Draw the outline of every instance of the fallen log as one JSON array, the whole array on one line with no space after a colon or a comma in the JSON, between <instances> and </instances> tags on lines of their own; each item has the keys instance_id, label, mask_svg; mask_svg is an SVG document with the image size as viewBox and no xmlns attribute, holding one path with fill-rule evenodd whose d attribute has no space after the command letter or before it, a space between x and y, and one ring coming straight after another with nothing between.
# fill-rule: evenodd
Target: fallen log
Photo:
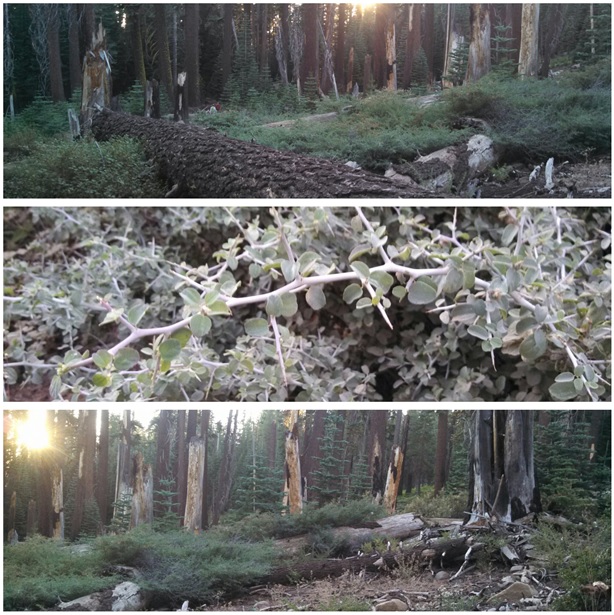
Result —
<instances>
[{"instance_id":1,"label":"fallen log","mask_svg":"<svg viewBox=\"0 0 614 615\"><path fill-rule=\"evenodd\" d=\"M148 156L154 159L161 175L168 180L173 196L191 198L425 198L436 196L421 188L397 184L390 179L362 170L355 170L338 162L301 155L227 137L212 129L123 114L104 109L93 117L92 132L96 139L107 140L115 136L128 136L141 140Z\"/></svg>"},{"instance_id":2,"label":"fallen log","mask_svg":"<svg viewBox=\"0 0 614 615\"><path fill-rule=\"evenodd\" d=\"M391 550L383 553L375 553L341 559L331 559L304 561L287 566L279 567L272 570L266 575L258 579L258 584L283 584L294 583L301 579L313 580L340 576L346 572L358 573L363 570L369 573L377 573L389 571L397 567L402 563L421 564L427 567L434 563L438 566L449 566L464 559L471 541L465 537L454 539L442 539L419 544L409 548ZM472 552L476 552L484 546L480 543L474 543Z\"/></svg>"},{"instance_id":3,"label":"fallen log","mask_svg":"<svg viewBox=\"0 0 614 615\"><path fill-rule=\"evenodd\" d=\"M386 537L390 539L403 540L417 535L425 526L423 520L410 513L405 513L377 520L376 527L339 527L330 530L333 539L338 540L343 539L350 551L355 550L365 543L377 537ZM297 536L275 541L275 544L289 554L293 554L305 549L309 542L308 536Z\"/></svg>"}]
</instances>

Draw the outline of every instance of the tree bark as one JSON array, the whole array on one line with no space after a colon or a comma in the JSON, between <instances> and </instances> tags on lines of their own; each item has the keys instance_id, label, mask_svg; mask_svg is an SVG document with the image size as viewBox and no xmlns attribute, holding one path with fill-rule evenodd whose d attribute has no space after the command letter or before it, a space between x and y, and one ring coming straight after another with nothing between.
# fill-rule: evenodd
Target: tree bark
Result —
<instances>
[{"instance_id":1,"label":"tree bark","mask_svg":"<svg viewBox=\"0 0 614 615\"><path fill-rule=\"evenodd\" d=\"M187 458L186 435L186 410L179 410L177 421L176 470L175 475L176 477L178 514L180 518L180 522L183 526L183 516L185 512L187 483Z\"/></svg>"},{"instance_id":2,"label":"tree bark","mask_svg":"<svg viewBox=\"0 0 614 615\"><path fill-rule=\"evenodd\" d=\"M560 5L552 4L541 8L542 11L546 10L544 32L539 38L540 56L539 76L543 78L547 78L549 74L551 59L558 49L565 24L568 10L568 5Z\"/></svg>"},{"instance_id":3,"label":"tree bark","mask_svg":"<svg viewBox=\"0 0 614 615\"><path fill-rule=\"evenodd\" d=\"M114 136L126 135L141 139L147 152L158 164L160 173L171 183L178 186L177 195L194 198L396 198L427 197L433 194L419 189L397 184L390 180L364 171L355 171L343 164L287 152L281 152L268 147L228 138L213 130L116 113L106 109L96 115L92 128L96 139L107 140Z\"/></svg>"},{"instance_id":4,"label":"tree bark","mask_svg":"<svg viewBox=\"0 0 614 615\"><path fill-rule=\"evenodd\" d=\"M208 516L209 505L207 477L208 473L208 439L211 410L202 410L201 421L201 428L200 433L204 443L204 482L202 492L202 523L201 528L206 529L209 525L209 514Z\"/></svg>"},{"instance_id":5,"label":"tree bark","mask_svg":"<svg viewBox=\"0 0 614 615\"><path fill-rule=\"evenodd\" d=\"M156 43L158 54L158 64L159 78L165 89L169 102L173 100L173 82L169 44L167 31L166 12L166 5L162 4L153 4Z\"/></svg>"},{"instance_id":6,"label":"tree bark","mask_svg":"<svg viewBox=\"0 0 614 615\"><path fill-rule=\"evenodd\" d=\"M190 106L197 107L200 105L200 85L199 62L199 52L200 48L199 43L199 27L200 23L199 4L184 4L185 16L185 67L187 74L187 79L188 97L186 107Z\"/></svg>"},{"instance_id":7,"label":"tree bark","mask_svg":"<svg viewBox=\"0 0 614 615\"><path fill-rule=\"evenodd\" d=\"M402 475L403 454L400 446L395 446L393 450L392 458L389 464L386 484L383 501L386 511L390 514L394 514Z\"/></svg>"},{"instance_id":8,"label":"tree bark","mask_svg":"<svg viewBox=\"0 0 614 615\"><path fill-rule=\"evenodd\" d=\"M82 76L81 65L81 56L79 42L79 26L77 5L73 4L66 4L67 18L68 22L69 68L69 74L70 90L71 96L77 90L81 89Z\"/></svg>"},{"instance_id":9,"label":"tree bark","mask_svg":"<svg viewBox=\"0 0 614 615\"><path fill-rule=\"evenodd\" d=\"M122 426L122 431L118 447L115 490L115 504L114 517L117 516L120 510L116 504L132 494L131 481L131 410L124 410Z\"/></svg>"},{"instance_id":10,"label":"tree bark","mask_svg":"<svg viewBox=\"0 0 614 615\"><path fill-rule=\"evenodd\" d=\"M268 574L258 580L258 584L284 584L295 583L297 578L312 580L340 576L346 572L358 573L362 570L372 573L378 573L387 572L396 568L402 563L427 566L433 562L445 566L450 566L463 560L469 547L467 537L454 539L444 538L426 544L422 543L406 548L342 559L314 560L298 563L288 567L281 567L274 569ZM474 542L474 552L478 551L484 545ZM347 530L352 528L337 528ZM385 536L392 537L386 532Z\"/></svg>"},{"instance_id":11,"label":"tree bark","mask_svg":"<svg viewBox=\"0 0 614 615\"><path fill-rule=\"evenodd\" d=\"M522 77L532 77L537 76L539 66L538 61L538 55L539 9L539 4L532 4L524 3L522 10L522 32L520 44L518 74Z\"/></svg>"},{"instance_id":12,"label":"tree bark","mask_svg":"<svg viewBox=\"0 0 614 615\"><path fill-rule=\"evenodd\" d=\"M229 3L223 5L223 31L222 66L222 91L223 91L232 73L233 27L233 18L234 4Z\"/></svg>"},{"instance_id":13,"label":"tree bark","mask_svg":"<svg viewBox=\"0 0 614 615\"><path fill-rule=\"evenodd\" d=\"M314 475L319 469L319 462L321 455L321 442L324 437L326 410L314 410L308 411L308 416L311 415L312 421L309 431L306 433L300 461L302 480L302 496L304 501L307 501L309 489L316 485Z\"/></svg>"},{"instance_id":14,"label":"tree bark","mask_svg":"<svg viewBox=\"0 0 614 615\"><path fill-rule=\"evenodd\" d=\"M204 440L197 438L192 438L189 444L187 490L186 505L184 519L184 527L195 533L199 533L202 528L202 494L204 479Z\"/></svg>"},{"instance_id":15,"label":"tree bark","mask_svg":"<svg viewBox=\"0 0 614 615\"><path fill-rule=\"evenodd\" d=\"M412 85L413 65L421 47L421 4L408 4L408 30L406 44L402 87L407 89Z\"/></svg>"},{"instance_id":16,"label":"tree bark","mask_svg":"<svg viewBox=\"0 0 614 615\"><path fill-rule=\"evenodd\" d=\"M101 423L98 450L98 461L96 487L96 498L98 505L102 526L106 525L108 521L108 490L109 462L109 410L101 410Z\"/></svg>"},{"instance_id":17,"label":"tree bark","mask_svg":"<svg viewBox=\"0 0 614 615\"><path fill-rule=\"evenodd\" d=\"M301 514L303 506L301 478L300 457L298 435L298 420L293 420L292 428L286 432L285 449L286 456L285 463L284 504L290 514Z\"/></svg>"},{"instance_id":18,"label":"tree bark","mask_svg":"<svg viewBox=\"0 0 614 615\"><path fill-rule=\"evenodd\" d=\"M345 3L341 3L337 5L338 7L338 17L336 34L335 55L335 74L339 85L343 90L343 84L346 84L345 69L345 33L346 9L347 5ZM351 81L351 74L350 76L350 83Z\"/></svg>"},{"instance_id":19,"label":"tree bark","mask_svg":"<svg viewBox=\"0 0 614 615\"><path fill-rule=\"evenodd\" d=\"M385 486L385 454L386 426L388 415L388 410L375 410L369 412L369 421L367 426L368 432L368 453L370 473L372 480L372 496L379 503L383 497Z\"/></svg>"},{"instance_id":20,"label":"tree bark","mask_svg":"<svg viewBox=\"0 0 614 615\"><path fill-rule=\"evenodd\" d=\"M156 460L154 482L154 489L157 498L156 503L156 514L162 516L166 511L166 505L165 498L160 492L165 491L169 491L172 478L170 455L171 434L170 431L170 410L160 410L158 420Z\"/></svg>"},{"instance_id":21,"label":"tree bark","mask_svg":"<svg viewBox=\"0 0 614 615\"><path fill-rule=\"evenodd\" d=\"M539 512L541 508L539 493L536 483L533 462L533 411L475 411L470 470L469 506L471 513L468 524L485 524L488 518L495 517L506 522L513 521L526 515L530 512Z\"/></svg>"},{"instance_id":22,"label":"tree bark","mask_svg":"<svg viewBox=\"0 0 614 615\"><path fill-rule=\"evenodd\" d=\"M134 460L132 501L130 527L131 529L144 524L153 525L153 482L152 469L150 465L144 463L143 454L139 451L135 456Z\"/></svg>"},{"instance_id":23,"label":"tree bark","mask_svg":"<svg viewBox=\"0 0 614 615\"><path fill-rule=\"evenodd\" d=\"M49 4L46 11L48 20L47 27L47 39L49 58L49 66L51 95L53 102L60 102L65 100L65 96L64 92L60 51L59 26L59 4Z\"/></svg>"},{"instance_id":24,"label":"tree bark","mask_svg":"<svg viewBox=\"0 0 614 615\"><path fill-rule=\"evenodd\" d=\"M487 4L471 4L470 12L471 38L469 50L467 71L465 79L466 83L474 83L491 71L491 58L490 41L491 35L490 12Z\"/></svg>"},{"instance_id":25,"label":"tree bark","mask_svg":"<svg viewBox=\"0 0 614 615\"><path fill-rule=\"evenodd\" d=\"M430 3L424 3L424 18L423 41L423 47L427 61L428 73L428 83L432 84L434 76L434 48L435 32L434 9L434 4Z\"/></svg>"},{"instance_id":26,"label":"tree bark","mask_svg":"<svg viewBox=\"0 0 614 615\"><path fill-rule=\"evenodd\" d=\"M78 479L75 497L75 506L72 518L71 531L71 539L75 540L80 533L84 517L85 508L87 502L94 499L94 467L96 443L96 410L81 410L80 415L77 461L78 459Z\"/></svg>"},{"instance_id":27,"label":"tree bark","mask_svg":"<svg viewBox=\"0 0 614 615\"><path fill-rule=\"evenodd\" d=\"M80 120L83 133L89 132L96 105L102 108L109 108L111 101L111 73L110 62L106 46L106 36L101 22L97 31L89 41L83 64L82 100Z\"/></svg>"},{"instance_id":28,"label":"tree bark","mask_svg":"<svg viewBox=\"0 0 614 615\"><path fill-rule=\"evenodd\" d=\"M51 472L51 506L53 510L53 537L57 540L64 540L64 475L61 468L57 465L53 465Z\"/></svg>"},{"instance_id":29,"label":"tree bark","mask_svg":"<svg viewBox=\"0 0 614 615\"><path fill-rule=\"evenodd\" d=\"M309 78L315 80L316 86L316 92L319 88L319 80L318 25L317 24L319 4L305 4L300 8L303 12L303 30L305 34L305 44L300 75L301 75L301 94L305 91L306 82Z\"/></svg>"},{"instance_id":30,"label":"tree bark","mask_svg":"<svg viewBox=\"0 0 614 615\"><path fill-rule=\"evenodd\" d=\"M443 410L438 412L438 422L437 439L434 478L434 495L436 496L444 487L446 478L447 456L448 424L448 410Z\"/></svg>"},{"instance_id":31,"label":"tree bark","mask_svg":"<svg viewBox=\"0 0 614 615\"><path fill-rule=\"evenodd\" d=\"M129 9L126 13L127 17L127 23L130 33L131 46L136 80L140 83L142 88L145 89L147 79L144 60L143 45L141 31L141 7L133 5L128 5Z\"/></svg>"}]
</instances>

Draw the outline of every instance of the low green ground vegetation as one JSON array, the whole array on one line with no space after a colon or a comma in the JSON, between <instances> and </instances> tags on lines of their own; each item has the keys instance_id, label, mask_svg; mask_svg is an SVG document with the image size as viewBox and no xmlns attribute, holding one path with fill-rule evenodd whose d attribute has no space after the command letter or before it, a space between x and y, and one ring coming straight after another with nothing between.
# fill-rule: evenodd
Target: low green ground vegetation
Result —
<instances>
[{"instance_id":1,"label":"low green ground vegetation","mask_svg":"<svg viewBox=\"0 0 614 615\"><path fill-rule=\"evenodd\" d=\"M469 117L484 120L489 127L484 129L501 149L504 162L542 163L551 155L560 160L585 160L592 156L609 154L611 137L611 83L609 60L579 70L563 72L557 79L523 81L499 75L486 76L476 84L445 91L435 103L422 107L406 92L377 92L360 100L343 95L338 101L330 98L318 102L297 97L294 87L274 86L265 92L249 94L239 107L231 97L218 114L195 113L190 118L194 124L213 127L231 137L248 140L279 149L346 162L351 160L374 172L382 172L392 163L408 162L443 147L465 141L479 129L463 127L459 118ZM155 170L138 144L126 138L100 144L84 139L73 142L67 132L67 111L69 107L78 110L78 99L76 95L72 101L55 104L40 98L13 120L4 119L4 140L5 162L4 196L8 198L117 198L163 197L167 189L155 176ZM123 105L126 111L139 113L141 93L135 86L125 95ZM338 111L335 120L325 122L301 121L307 115ZM298 122L288 128L263 127L268 123L298 118Z\"/></svg>"}]
</instances>

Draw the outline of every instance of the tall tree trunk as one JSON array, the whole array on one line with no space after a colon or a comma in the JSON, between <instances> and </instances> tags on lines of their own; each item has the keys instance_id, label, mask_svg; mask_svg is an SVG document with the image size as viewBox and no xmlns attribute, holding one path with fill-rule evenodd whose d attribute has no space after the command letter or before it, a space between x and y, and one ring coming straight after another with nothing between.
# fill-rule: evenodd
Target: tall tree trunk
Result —
<instances>
[{"instance_id":1,"label":"tall tree trunk","mask_svg":"<svg viewBox=\"0 0 614 615\"><path fill-rule=\"evenodd\" d=\"M184 518L184 527L190 531L198 534L202 528L202 510L204 475L204 457L205 445L202 439L193 437L190 441L189 446L188 466L187 489L186 506Z\"/></svg>"},{"instance_id":2,"label":"tall tree trunk","mask_svg":"<svg viewBox=\"0 0 614 615\"><path fill-rule=\"evenodd\" d=\"M96 19L95 4L91 3L87 3L80 5L82 9L83 30L84 34L86 52L89 47L96 32Z\"/></svg>"},{"instance_id":3,"label":"tall tree trunk","mask_svg":"<svg viewBox=\"0 0 614 615\"><path fill-rule=\"evenodd\" d=\"M466 83L474 83L491 71L491 56L490 43L491 35L490 12L487 4L471 4L470 12L471 38L469 50L467 71L465 79Z\"/></svg>"},{"instance_id":4,"label":"tall tree trunk","mask_svg":"<svg viewBox=\"0 0 614 615\"><path fill-rule=\"evenodd\" d=\"M324 27L320 18L318 24L324 50L324 59L321 63L321 72L322 76L321 83L321 90L325 95L329 93L330 89L335 78L333 57L332 52L332 45L335 9L335 4L328 3L324 6L326 11L325 16Z\"/></svg>"},{"instance_id":5,"label":"tall tree trunk","mask_svg":"<svg viewBox=\"0 0 614 615\"><path fill-rule=\"evenodd\" d=\"M537 76L539 66L538 62L539 58L538 49L539 17L539 4L530 4L524 3L522 10L522 32L520 46L518 73L521 77L532 77Z\"/></svg>"},{"instance_id":6,"label":"tall tree trunk","mask_svg":"<svg viewBox=\"0 0 614 615\"><path fill-rule=\"evenodd\" d=\"M94 500L94 468L96 445L96 410L80 410L78 445L77 450L78 470L77 487L75 497L75 505L72 517L71 532L71 539L75 540L80 534L84 517L85 509L87 503Z\"/></svg>"},{"instance_id":7,"label":"tall tree trunk","mask_svg":"<svg viewBox=\"0 0 614 615\"><path fill-rule=\"evenodd\" d=\"M428 83L432 84L434 76L434 50L435 32L434 9L434 4L426 3L424 6L424 19L423 42L423 47L427 61L428 73Z\"/></svg>"},{"instance_id":8,"label":"tall tree trunk","mask_svg":"<svg viewBox=\"0 0 614 615\"><path fill-rule=\"evenodd\" d=\"M458 53L462 44L465 42L465 37L461 30L456 19L456 5L449 3L448 8L445 54L443 76L442 83L443 87L452 87L461 85L464 75L460 76L456 75L452 76L451 74L454 55Z\"/></svg>"},{"instance_id":9,"label":"tall tree trunk","mask_svg":"<svg viewBox=\"0 0 614 615\"><path fill-rule=\"evenodd\" d=\"M268 465L269 469L274 470L276 465L277 449L277 422L273 419L270 424L268 432L268 441L267 445L268 453Z\"/></svg>"},{"instance_id":10,"label":"tall tree trunk","mask_svg":"<svg viewBox=\"0 0 614 615\"><path fill-rule=\"evenodd\" d=\"M49 58L49 66L51 95L53 102L60 102L65 100L62 71L62 67L60 51L59 26L59 4L50 4L45 7L47 7L47 16L48 20L47 27L47 39Z\"/></svg>"},{"instance_id":11,"label":"tall tree trunk","mask_svg":"<svg viewBox=\"0 0 614 615\"><path fill-rule=\"evenodd\" d=\"M87 49L83 64L82 97L80 119L83 134L87 134L91 128L91 122L96 106L104 108L110 107L111 99L111 75L110 62L107 50L105 32L101 22L98 29L87 44Z\"/></svg>"},{"instance_id":12,"label":"tall tree trunk","mask_svg":"<svg viewBox=\"0 0 614 615\"><path fill-rule=\"evenodd\" d=\"M199 33L200 27L200 21L199 4L188 4L184 4L185 16L185 66L187 74L188 98L188 106L198 107L200 104L200 74L199 63L200 41Z\"/></svg>"},{"instance_id":13,"label":"tall tree trunk","mask_svg":"<svg viewBox=\"0 0 614 615\"><path fill-rule=\"evenodd\" d=\"M316 88L319 88L320 82L319 68L318 19L319 4L304 4L300 7L303 13L303 30L305 34L305 43L300 74L301 86L301 92L305 92L305 85L308 78L315 80Z\"/></svg>"},{"instance_id":14,"label":"tall tree trunk","mask_svg":"<svg viewBox=\"0 0 614 615\"><path fill-rule=\"evenodd\" d=\"M348 5L345 3L341 3L337 5L338 7L338 16L336 33L335 54L335 73L337 81L343 91L344 84L346 84L345 65L345 33L346 9ZM349 78L350 82L352 79L351 74Z\"/></svg>"},{"instance_id":15,"label":"tall tree trunk","mask_svg":"<svg viewBox=\"0 0 614 615\"><path fill-rule=\"evenodd\" d=\"M171 185L177 184L177 195L188 197L243 198L388 198L420 196L426 198L434 195L417 188L398 184L387 178L363 171L355 171L340 163L301 155L290 152L280 152L267 147L228 138L220 133L186 125L122 114L105 110L96 116L93 129L97 139L103 140L122 135L139 137L149 155L157 162Z\"/></svg>"},{"instance_id":16,"label":"tall tree trunk","mask_svg":"<svg viewBox=\"0 0 614 615\"><path fill-rule=\"evenodd\" d=\"M319 469L319 462L321 455L321 441L324 436L325 426L326 410L313 410L307 412L307 420L311 419L311 424L309 430L306 429L304 444L300 460L302 487L301 493L304 501L307 501L308 492L316 483L315 474Z\"/></svg>"},{"instance_id":17,"label":"tall tree trunk","mask_svg":"<svg viewBox=\"0 0 614 615\"><path fill-rule=\"evenodd\" d=\"M389 464L386 483L383 500L384 506L388 514L394 514L396 509L396 504L402 475L403 455L400 445L393 448L392 456Z\"/></svg>"},{"instance_id":18,"label":"tall tree trunk","mask_svg":"<svg viewBox=\"0 0 614 615\"><path fill-rule=\"evenodd\" d=\"M286 431L285 460L284 506L290 514L301 514L303 507L303 500L301 496L301 474L299 444L298 413L294 415L296 411L292 411L293 415L292 424L290 429Z\"/></svg>"},{"instance_id":19,"label":"tall tree trunk","mask_svg":"<svg viewBox=\"0 0 614 615\"><path fill-rule=\"evenodd\" d=\"M68 54L69 64L69 74L70 90L71 96L82 87L82 65L79 41L79 31L78 12L76 4L65 4L68 24L68 42L69 50Z\"/></svg>"},{"instance_id":20,"label":"tall tree trunk","mask_svg":"<svg viewBox=\"0 0 614 615\"><path fill-rule=\"evenodd\" d=\"M413 65L421 47L421 4L412 4L407 4L408 16L408 30L406 42L405 57L402 85L403 89L408 89L412 85Z\"/></svg>"},{"instance_id":21,"label":"tall tree trunk","mask_svg":"<svg viewBox=\"0 0 614 615\"><path fill-rule=\"evenodd\" d=\"M386 57L387 61L386 68L386 86L389 91L397 91L397 71L396 48L396 34L394 18L394 14L393 12L389 17L386 30Z\"/></svg>"},{"instance_id":22,"label":"tall tree trunk","mask_svg":"<svg viewBox=\"0 0 614 615\"><path fill-rule=\"evenodd\" d=\"M509 410L506 417L504 448L504 468L509 498L509 502L504 514L506 519L515 520L523 517L532 512L541 512L540 496L536 480L534 464L534 410Z\"/></svg>"},{"instance_id":23,"label":"tall tree trunk","mask_svg":"<svg viewBox=\"0 0 614 615\"><path fill-rule=\"evenodd\" d=\"M172 411L168 410L160 410L158 419L157 442L156 462L155 466L154 489L156 500L156 515L161 516L165 513L167 508L166 503L169 497L164 495L160 492L168 492L171 488L172 475L170 453L171 450L170 415Z\"/></svg>"},{"instance_id":24,"label":"tall tree trunk","mask_svg":"<svg viewBox=\"0 0 614 615\"><path fill-rule=\"evenodd\" d=\"M141 84L144 91L147 79L144 60L143 44L141 30L141 14L142 6L136 5L130 6L126 13L127 17L127 26L130 32L130 36L132 55L136 80Z\"/></svg>"},{"instance_id":25,"label":"tall tree trunk","mask_svg":"<svg viewBox=\"0 0 614 615\"><path fill-rule=\"evenodd\" d=\"M109 465L109 410L101 410L100 437L99 435L98 456L97 476L96 485L96 498L100 514L101 522L104 527L108 522L108 487Z\"/></svg>"},{"instance_id":26,"label":"tall tree trunk","mask_svg":"<svg viewBox=\"0 0 614 615\"><path fill-rule=\"evenodd\" d=\"M259 65L261 73L263 73L269 62L268 51L268 5L263 3L259 5L260 9L260 41Z\"/></svg>"},{"instance_id":27,"label":"tall tree trunk","mask_svg":"<svg viewBox=\"0 0 614 615\"><path fill-rule=\"evenodd\" d=\"M180 518L180 522L183 526L183 516L185 512L187 483L187 457L188 453L186 443L186 410L179 410L177 420L176 458L176 473L175 471L177 490L177 494L178 514Z\"/></svg>"},{"instance_id":28,"label":"tall tree trunk","mask_svg":"<svg viewBox=\"0 0 614 615\"><path fill-rule=\"evenodd\" d=\"M523 5L520 3L506 4L506 23L508 20L511 26L512 50L510 59L513 64L517 64L519 60L520 46L522 31L522 9Z\"/></svg>"},{"instance_id":29,"label":"tall tree trunk","mask_svg":"<svg viewBox=\"0 0 614 615\"><path fill-rule=\"evenodd\" d=\"M122 430L118 447L116 474L114 512L114 518L118 517L122 508L119 504L132 495L131 478L131 441L132 423L130 410L123 410Z\"/></svg>"},{"instance_id":30,"label":"tall tree trunk","mask_svg":"<svg viewBox=\"0 0 614 615\"><path fill-rule=\"evenodd\" d=\"M169 102L173 102L173 95L174 91L171 64L171 60L167 30L166 11L166 5L162 4L153 4L154 14L154 22L156 42L158 57L157 55L159 78L163 85Z\"/></svg>"},{"instance_id":31,"label":"tall tree trunk","mask_svg":"<svg viewBox=\"0 0 614 615\"><path fill-rule=\"evenodd\" d=\"M212 506L212 525L218 525L221 514L223 513L227 503L231 478L230 471L232 463L233 437L232 427L233 415L232 411L229 411L223 449L219 473L218 487Z\"/></svg>"},{"instance_id":32,"label":"tall tree trunk","mask_svg":"<svg viewBox=\"0 0 614 615\"><path fill-rule=\"evenodd\" d=\"M152 469L150 465L144 463L143 454L139 451L134 458L133 488L131 512L130 528L134 528L142 524L153 525L154 509L153 494L154 489L153 482Z\"/></svg>"},{"instance_id":33,"label":"tall tree trunk","mask_svg":"<svg viewBox=\"0 0 614 615\"><path fill-rule=\"evenodd\" d=\"M385 453L386 447L386 427L388 416L388 410L374 410L369 412L369 418L367 426L368 434L368 443L367 443L370 474L372 478L372 495L376 502L380 502L383 496L385 487L386 471Z\"/></svg>"},{"instance_id":34,"label":"tall tree trunk","mask_svg":"<svg viewBox=\"0 0 614 615\"><path fill-rule=\"evenodd\" d=\"M438 424L437 437L434 478L434 495L436 496L443 488L445 484L447 461L446 456L447 452L448 430L448 410L443 410L438 412Z\"/></svg>"},{"instance_id":35,"label":"tall tree trunk","mask_svg":"<svg viewBox=\"0 0 614 615\"><path fill-rule=\"evenodd\" d=\"M539 38L540 58L539 76L543 78L547 78L550 70L550 61L558 49L566 19L565 19L569 5L551 4L553 5L547 5L541 9L546 11L545 19L544 32Z\"/></svg>"},{"instance_id":36,"label":"tall tree trunk","mask_svg":"<svg viewBox=\"0 0 614 615\"><path fill-rule=\"evenodd\" d=\"M541 508L539 492L536 484L533 459L533 411L498 411L475 411L471 453L469 503L471 514L468 522L474 524L485 524L485 518L495 517L504 521L513 521L524 516L530 512L539 512Z\"/></svg>"},{"instance_id":37,"label":"tall tree trunk","mask_svg":"<svg viewBox=\"0 0 614 615\"><path fill-rule=\"evenodd\" d=\"M204 479L203 477L204 482L202 490L202 522L201 527L204 529L208 528L209 524L209 514L208 516L209 505L207 477L208 473L208 439L211 410L202 410L201 421L201 426L200 433L204 443Z\"/></svg>"},{"instance_id":38,"label":"tall tree trunk","mask_svg":"<svg viewBox=\"0 0 614 615\"><path fill-rule=\"evenodd\" d=\"M380 3L376 5L373 51L373 77L376 88L385 88L387 84L387 31L391 13L392 5Z\"/></svg>"},{"instance_id":39,"label":"tall tree trunk","mask_svg":"<svg viewBox=\"0 0 614 615\"><path fill-rule=\"evenodd\" d=\"M222 91L223 91L232 73L233 45L233 20L234 4L223 4L223 37L222 60Z\"/></svg>"}]
</instances>

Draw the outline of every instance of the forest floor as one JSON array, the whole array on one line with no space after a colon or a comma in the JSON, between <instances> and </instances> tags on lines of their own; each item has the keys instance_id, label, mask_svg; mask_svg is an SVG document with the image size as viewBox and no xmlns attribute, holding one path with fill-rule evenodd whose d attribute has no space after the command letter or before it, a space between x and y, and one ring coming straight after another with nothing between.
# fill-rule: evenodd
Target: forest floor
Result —
<instances>
[{"instance_id":1,"label":"forest floor","mask_svg":"<svg viewBox=\"0 0 614 615\"><path fill-rule=\"evenodd\" d=\"M554 169L554 190L550 193L544 189L543 168L537 181L533 182L529 178L533 169L522 163L510 165L510 176L501 182L492 176L482 181L479 187L482 198L611 198L612 191L611 164L611 157L602 157L577 163L564 163Z\"/></svg>"},{"instance_id":2,"label":"forest floor","mask_svg":"<svg viewBox=\"0 0 614 615\"><path fill-rule=\"evenodd\" d=\"M408 610L421 611L446 611L497 610L503 603L487 602L490 597L500 591L505 584L501 581L510 573L502 567L483 572L478 568L461 575L458 579L438 581L429 571L417 572L408 569L395 570L388 574L344 574L341 578L298 582L295 586L275 585L264 588L255 588L249 595L231 601L193 608L202 611L339 611L350 610L359 611L372 610L375 605L387 600L400 599L408 605ZM548 579L535 597L526 599L512 606L510 610L546 610L550 600L560 594L555 580ZM380 610L401 610L389 608Z\"/></svg>"}]
</instances>

